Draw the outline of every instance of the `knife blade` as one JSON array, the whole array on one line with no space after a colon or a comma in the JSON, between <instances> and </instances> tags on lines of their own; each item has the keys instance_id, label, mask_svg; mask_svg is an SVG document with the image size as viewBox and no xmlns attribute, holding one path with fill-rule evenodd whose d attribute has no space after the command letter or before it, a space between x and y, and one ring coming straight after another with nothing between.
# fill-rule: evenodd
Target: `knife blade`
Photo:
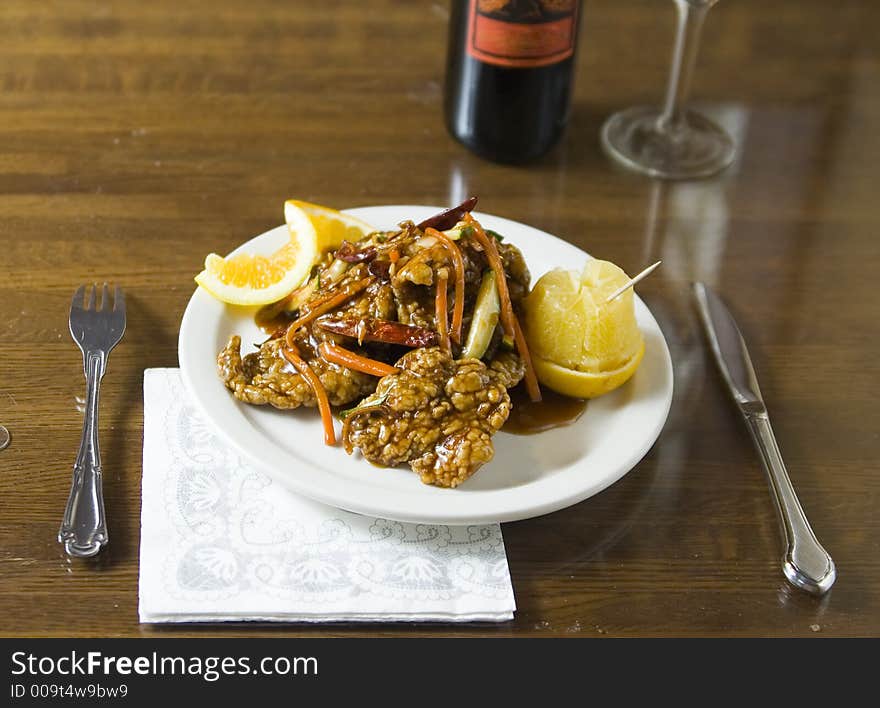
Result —
<instances>
[{"instance_id":1,"label":"knife blade","mask_svg":"<svg viewBox=\"0 0 880 708\"><path fill-rule=\"evenodd\" d=\"M830 589L836 578L836 567L831 557L817 540L798 499L784 464L770 421L747 346L733 316L721 298L705 284L698 282L693 284L694 297L701 322L716 363L734 401L742 414L761 459L775 503L785 546L782 561L783 574L794 586L820 596Z\"/></svg>"}]
</instances>

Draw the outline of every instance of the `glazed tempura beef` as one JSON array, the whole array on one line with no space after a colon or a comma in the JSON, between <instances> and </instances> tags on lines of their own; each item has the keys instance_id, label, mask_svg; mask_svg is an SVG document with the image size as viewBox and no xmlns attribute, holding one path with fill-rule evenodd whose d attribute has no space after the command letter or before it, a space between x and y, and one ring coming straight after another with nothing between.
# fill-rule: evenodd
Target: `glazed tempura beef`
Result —
<instances>
[{"instance_id":1,"label":"glazed tempura beef","mask_svg":"<svg viewBox=\"0 0 880 708\"><path fill-rule=\"evenodd\" d=\"M275 336L263 342L258 351L241 357L241 338L234 335L218 356L218 366L220 377L237 398L247 403L258 405L268 404L281 409L292 409L302 406L313 407L317 405L317 399L313 388L283 354L286 342L284 336ZM326 360L319 355L318 348L321 342L347 339L336 336L320 327L311 326L297 329L290 341L319 378L332 405L341 406L358 400L375 389L376 378ZM371 281L367 287L342 304L333 314L334 318L356 322L375 321L377 316L394 315L395 304L389 285L378 281ZM365 280L369 275L365 267L357 266L347 270L336 285L337 290ZM309 314L309 303L305 302L298 312ZM316 296L310 302L314 305L320 299Z\"/></svg>"},{"instance_id":2,"label":"glazed tempura beef","mask_svg":"<svg viewBox=\"0 0 880 708\"><path fill-rule=\"evenodd\" d=\"M326 443L336 442L330 406L347 408L338 414L344 418L343 441L348 452L359 450L368 461L387 466L409 463L424 483L455 488L493 457L492 436L507 419L511 404L507 391L530 372L521 335L517 340L516 310L528 290L529 272L518 249L485 232L461 209L419 225L405 221L397 231L375 233L325 254L304 286L270 309L275 328L257 352L241 357L241 338L234 336L218 357L219 375L235 397L247 403L282 408L317 405L323 419Z\"/></svg>"},{"instance_id":3,"label":"glazed tempura beef","mask_svg":"<svg viewBox=\"0 0 880 708\"><path fill-rule=\"evenodd\" d=\"M347 449L359 448L366 459L375 464L393 466L408 462L424 483L445 487L457 487L495 454L491 437L507 420L511 405L506 386L521 379L522 368L518 356L505 355L497 368L489 368L479 359L455 359L446 351L437 347L414 349L397 362L398 373L386 376L379 381L376 391L346 416L343 439Z\"/></svg>"},{"instance_id":4,"label":"glazed tempura beef","mask_svg":"<svg viewBox=\"0 0 880 708\"><path fill-rule=\"evenodd\" d=\"M281 351L284 342L282 338L271 339L263 343L258 351L242 358L240 351L241 341L240 336L233 336L227 346L218 357L220 376L236 397L244 402L257 405L269 404L280 409L290 409L306 406L314 407L317 403L315 393L311 386L284 357ZM375 389L376 381L374 377L349 369L314 356L306 360L324 384L331 405L346 405L370 393Z\"/></svg>"}]
</instances>

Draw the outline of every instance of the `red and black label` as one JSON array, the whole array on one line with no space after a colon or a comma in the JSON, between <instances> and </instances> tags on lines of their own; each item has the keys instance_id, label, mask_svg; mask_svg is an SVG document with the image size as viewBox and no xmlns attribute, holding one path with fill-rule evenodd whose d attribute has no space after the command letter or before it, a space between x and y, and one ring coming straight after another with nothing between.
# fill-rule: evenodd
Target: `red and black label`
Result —
<instances>
[{"instance_id":1,"label":"red and black label","mask_svg":"<svg viewBox=\"0 0 880 708\"><path fill-rule=\"evenodd\" d=\"M555 64L573 55L576 39L579 0L469 0L467 51L469 55L483 62L499 66L512 67L537 67Z\"/></svg>"}]
</instances>

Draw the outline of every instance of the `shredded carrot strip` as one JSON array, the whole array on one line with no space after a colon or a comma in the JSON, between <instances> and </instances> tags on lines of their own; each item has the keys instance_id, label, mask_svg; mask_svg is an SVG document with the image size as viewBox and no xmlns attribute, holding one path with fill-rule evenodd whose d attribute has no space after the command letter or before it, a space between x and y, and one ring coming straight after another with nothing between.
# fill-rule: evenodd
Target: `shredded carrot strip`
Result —
<instances>
[{"instance_id":1,"label":"shredded carrot strip","mask_svg":"<svg viewBox=\"0 0 880 708\"><path fill-rule=\"evenodd\" d=\"M500 317L505 334L514 338L517 350L523 359L525 367L525 383L530 399L535 402L540 401L542 397L526 340L512 307L506 277L501 259L493 239L487 236L480 225L471 215L467 214L464 219L474 228L474 236L483 247L496 278L496 283L498 287L501 310Z\"/></svg>"},{"instance_id":2,"label":"shredded carrot strip","mask_svg":"<svg viewBox=\"0 0 880 708\"><path fill-rule=\"evenodd\" d=\"M525 367L524 379L527 392L532 402L541 402L542 396L525 338L519 322L515 316L514 320L516 348L523 359Z\"/></svg>"},{"instance_id":3,"label":"shredded carrot strip","mask_svg":"<svg viewBox=\"0 0 880 708\"><path fill-rule=\"evenodd\" d=\"M293 327L293 323L288 326L285 336L285 343L288 348L295 349L296 345L294 340L294 336L297 330L297 329Z\"/></svg>"},{"instance_id":4,"label":"shredded carrot strip","mask_svg":"<svg viewBox=\"0 0 880 708\"><path fill-rule=\"evenodd\" d=\"M363 414L385 409L384 403L377 403L370 405L356 408L348 413L343 422L341 437L345 451L350 455L353 451L350 439L350 430L352 421L357 417Z\"/></svg>"},{"instance_id":5,"label":"shredded carrot strip","mask_svg":"<svg viewBox=\"0 0 880 708\"><path fill-rule=\"evenodd\" d=\"M316 398L324 430L324 441L326 445L332 446L336 444L336 439L331 410L326 390L319 378L307 363L300 356L296 347L288 349L282 348L281 350L285 358L289 361L312 388Z\"/></svg>"},{"instance_id":6,"label":"shredded carrot strip","mask_svg":"<svg viewBox=\"0 0 880 708\"><path fill-rule=\"evenodd\" d=\"M435 315L437 323L437 330L441 347L450 352L451 348L448 330L447 294L448 276L445 270L441 270L437 275L436 282L435 311Z\"/></svg>"},{"instance_id":7,"label":"shredded carrot strip","mask_svg":"<svg viewBox=\"0 0 880 708\"><path fill-rule=\"evenodd\" d=\"M347 285L337 293L321 302L307 313L291 323L287 330L286 341L288 347L295 348L293 337L296 331L304 325L321 315L333 309L364 289L372 282L372 278L366 278Z\"/></svg>"},{"instance_id":8,"label":"shredded carrot strip","mask_svg":"<svg viewBox=\"0 0 880 708\"><path fill-rule=\"evenodd\" d=\"M505 335L515 337L514 315L503 264L494 243L492 238L487 236L480 225L470 214L466 214L464 220L474 228L474 237L484 249L491 268L494 272L499 293L499 298L501 307L500 318Z\"/></svg>"},{"instance_id":9,"label":"shredded carrot strip","mask_svg":"<svg viewBox=\"0 0 880 708\"><path fill-rule=\"evenodd\" d=\"M292 322L288 327L285 337L286 348L281 350L286 359L291 363L311 387L315 395L322 420L324 431L324 443L331 446L336 444L335 431L333 425L332 413L326 390L319 378L307 363L300 356L294 340L295 333L304 325L316 318L341 304L354 295L366 288L371 282L371 278L365 278L342 287L339 292L323 296L309 313Z\"/></svg>"},{"instance_id":10,"label":"shredded carrot strip","mask_svg":"<svg viewBox=\"0 0 880 708\"><path fill-rule=\"evenodd\" d=\"M465 273L463 258L459 247L448 237L444 233L428 226L425 233L438 239L445 247L451 258L455 272L454 298L455 298L451 328L451 339L459 344L461 339L464 303Z\"/></svg>"},{"instance_id":11,"label":"shredded carrot strip","mask_svg":"<svg viewBox=\"0 0 880 708\"><path fill-rule=\"evenodd\" d=\"M364 373L381 377L399 372L397 368L379 361L359 355L333 343L324 342L319 345L319 352L323 358L330 362Z\"/></svg>"},{"instance_id":12,"label":"shredded carrot strip","mask_svg":"<svg viewBox=\"0 0 880 708\"><path fill-rule=\"evenodd\" d=\"M392 248L389 254L389 258L392 263L396 263L399 260L400 256L399 250L395 247L396 248Z\"/></svg>"}]
</instances>

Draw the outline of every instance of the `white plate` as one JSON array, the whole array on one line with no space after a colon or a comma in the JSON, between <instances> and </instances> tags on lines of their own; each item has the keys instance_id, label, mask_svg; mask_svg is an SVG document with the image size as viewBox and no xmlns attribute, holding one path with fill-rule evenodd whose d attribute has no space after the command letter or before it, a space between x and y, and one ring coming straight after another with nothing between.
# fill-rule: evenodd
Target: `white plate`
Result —
<instances>
[{"instance_id":1,"label":"white plate","mask_svg":"<svg viewBox=\"0 0 880 708\"><path fill-rule=\"evenodd\" d=\"M649 450L665 423L672 398L673 378L670 354L659 326L641 299L635 298L636 317L646 339L646 353L636 375L620 389L590 402L581 418L573 425L527 436L498 433L494 438L496 457L461 486L453 490L424 486L408 467L388 469L372 466L357 453L348 457L341 447L324 446L321 423L315 410L279 411L267 406L252 406L236 401L217 376L216 357L232 334L241 334L245 354L266 337L253 322L253 310L224 305L197 288L184 314L179 335L179 359L184 381L197 404L223 437L255 464L297 493L342 509L395 520L439 524L471 524L520 520L561 509L594 495L626 474ZM529 226L489 215L476 214L483 225L498 232L522 250L534 281L553 267L580 268L590 257L574 246ZM380 229L392 229L404 219L419 221L441 210L424 206L387 206L352 209L348 211ZM256 237L239 248L252 253L271 253L286 237L285 225Z\"/></svg>"}]
</instances>

